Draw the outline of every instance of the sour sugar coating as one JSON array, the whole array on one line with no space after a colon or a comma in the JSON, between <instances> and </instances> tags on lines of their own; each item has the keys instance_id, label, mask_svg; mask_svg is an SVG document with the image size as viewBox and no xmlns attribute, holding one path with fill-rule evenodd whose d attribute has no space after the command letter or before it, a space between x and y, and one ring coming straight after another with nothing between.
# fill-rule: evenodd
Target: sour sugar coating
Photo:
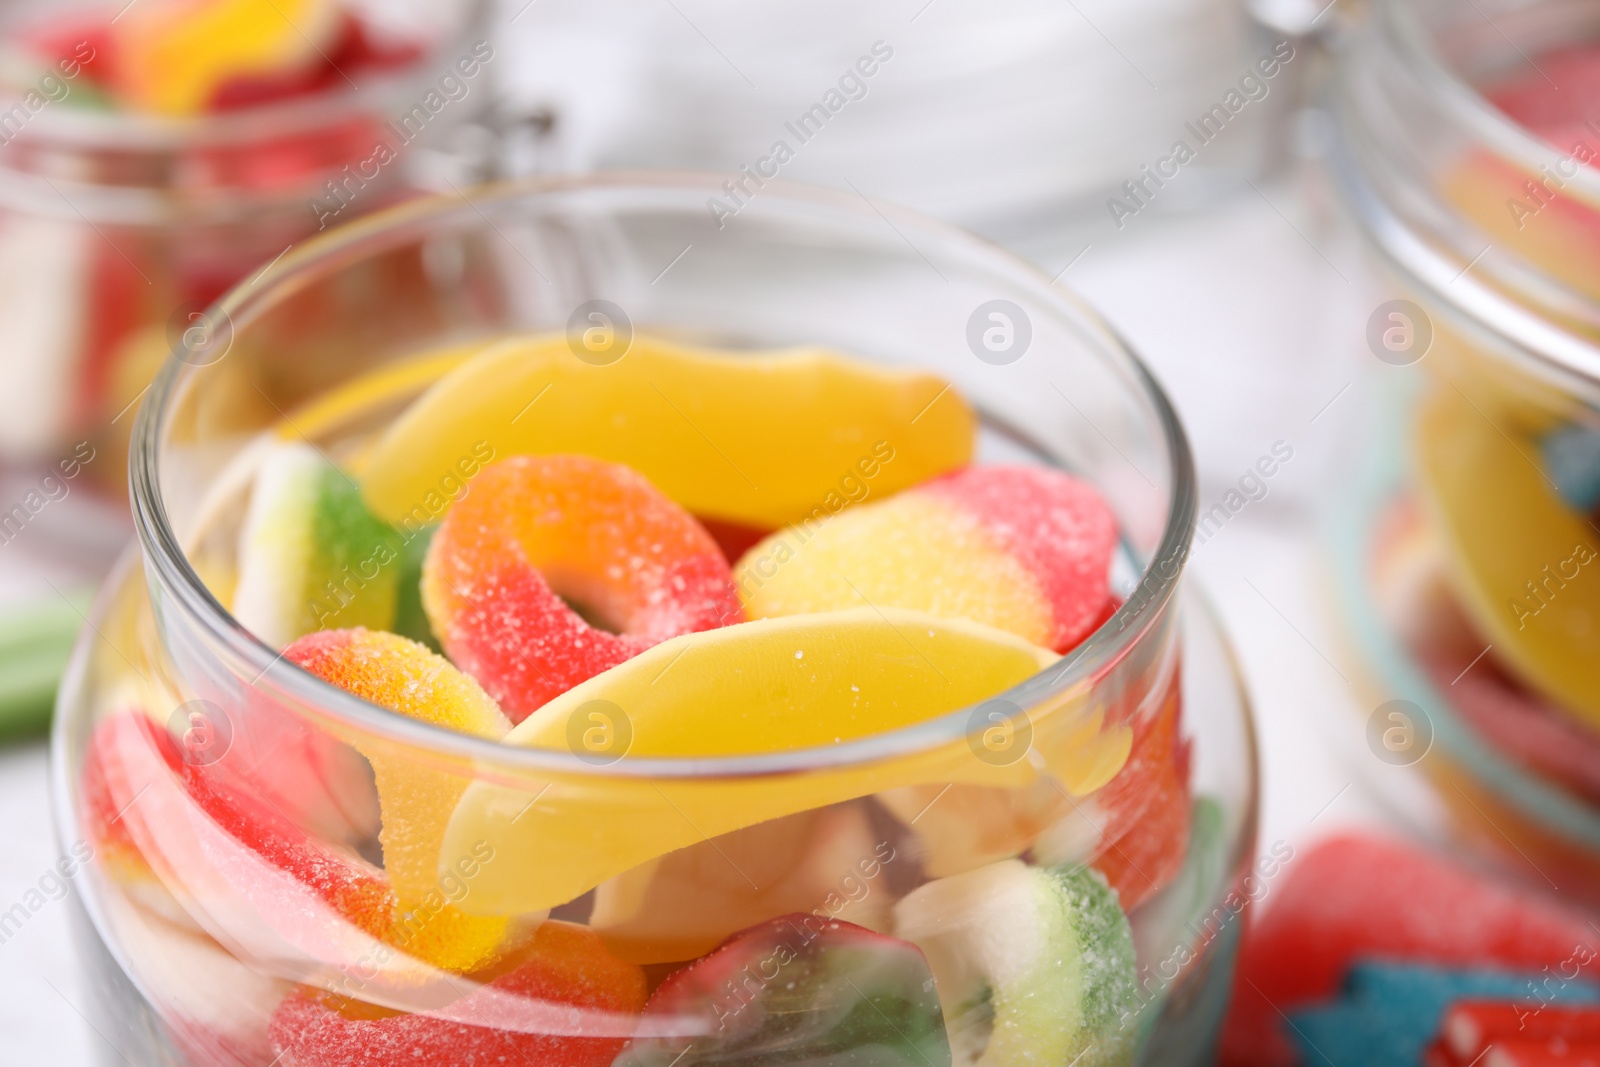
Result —
<instances>
[{"instance_id":1,"label":"sour sugar coating","mask_svg":"<svg viewBox=\"0 0 1600 1067\"><path fill-rule=\"evenodd\" d=\"M270 1037L281 1067L485 1067L508 1064L559 1064L565 1067L608 1067L627 1041L623 1036L581 1036L518 1032L455 1020L485 1017L485 1009L472 1003L483 995L472 991L450 1008L454 1019L405 1014L318 991L302 990L283 1001L270 1024ZM647 996L644 972L609 955L598 938L583 927L553 921L542 924L528 947L480 978L493 993L572 1008L569 1021L583 1019L583 1008L610 1021L641 1012Z\"/></svg>"},{"instance_id":2,"label":"sour sugar coating","mask_svg":"<svg viewBox=\"0 0 1600 1067\"><path fill-rule=\"evenodd\" d=\"M689 514L628 467L578 455L514 456L481 471L438 529L423 566L423 601L433 628L451 659L483 684L517 723L557 695L669 638L743 620L726 562L713 538ZM615 632L587 621L569 601Z\"/></svg>"},{"instance_id":3,"label":"sour sugar coating","mask_svg":"<svg viewBox=\"0 0 1600 1067\"><path fill-rule=\"evenodd\" d=\"M955 1067L1030 1067L1037 1064L1119 1065L1133 1063L1135 1027L1124 1023L1140 1011L1131 930L1114 893L1092 868L1047 869L1009 860L925 884L895 906L895 933L919 945L932 968L948 1026Z\"/></svg>"},{"instance_id":4,"label":"sour sugar coating","mask_svg":"<svg viewBox=\"0 0 1600 1067\"><path fill-rule=\"evenodd\" d=\"M949 1067L952 1058L927 962L915 945L847 923L803 912L768 921L734 935L715 951L668 976L649 1001L645 1014L703 1021L708 1035L636 1039L617 1060L617 1067L692 1067L698 1065L753 1067L774 1062L868 1064L878 1067Z\"/></svg>"},{"instance_id":5,"label":"sour sugar coating","mask_svg":"<svg viewBox=\"0 0 1600 1067\"><path fill-rule=\"evenodd\" d=\"M297 442L274 446L261 464L241 533L239 546L240 574L232 605L235 617L265 643L279 649L304 634L318 630L362 626L387 630L393 625L398 597L400 539L394 529L369 513L353 480L309 445Z\"/></svg>"},{"instance_id":6,"label":"sour sugar coating","mask_svg":"<svg viewBox=\"0 0 1600 1067\"><path fill-rule=\"evenodd\" d=\"M831 518L820 514L776 533L747 552L735 569L735 580L750 618L764 618L870 605L906 608L988 624L1057 651L1068 651L1095 629L1110 601L1109 572L1117 537L1116 518L1093 486L1062 472L1037 467L982 467L946 475L879 503L849 509Z\"/></svg>"},{"instance_id":7,"label":"sour sugar coating","mask_svg":"<svg viewBox=\"0 0 1600 1067\"><path fill-rule=\"evenodd\" d=\"M397 908L421 927L411 935L420 944L434 945L429 954L438 965L463 972L491 960L505 935L505 918L463 915L448 901L440 877L453 872L452 884L465 884L467 894L485 856L468 854L441 856L441 845L449 816L468 784L468 779L405 758L390 750L368 746L362 749L373 767L381 815L380 839L386 872L397 896ZM309 634L286 649L285 657L320 678L370 702L414 718L480 737L500 740L511 725L476 682L424 646L394 634L357 629Z\"/></svg>"}]
</instances>

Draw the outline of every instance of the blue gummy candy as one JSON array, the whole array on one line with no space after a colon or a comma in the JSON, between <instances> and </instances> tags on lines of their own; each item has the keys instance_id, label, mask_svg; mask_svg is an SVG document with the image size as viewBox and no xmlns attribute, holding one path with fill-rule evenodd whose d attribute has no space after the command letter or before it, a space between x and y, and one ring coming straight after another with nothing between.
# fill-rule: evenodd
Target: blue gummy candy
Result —
<instances>
[{"instance_id":1,"label":"blue gummy candy","mask_svg":"<svg viewBox=\"0 0 1600 1067\"><path fill-rule=\"evenodd\" d=\"M1546 471L1563 499L1578 512L1587 514L1600 506L1600 430L1585 425L1567 424L1549 433L1543 440L1541 446Z\"/></svg>"},{"instance_id":2,"label":"blue gummy candy","mask_svg":"<svg viewBox=\"0 0 1600 1067\"><path fill-rule=\"evenodd\" d=\"M1586 980L1565 980L1557 972L1523 973L1481 969L1464 970L1421 964L1385 961L1364 961L1353 966L1346 980L1343 998L1331 1004L1296 1012L1290 1016L1290 1035L1301 1049L1303 1063L1310 1065L1397 1067L1416 1067L1427 1045L1433 1040L1447 1007L1462 998L1507 1000L1531 1003L1600 1004L1600 986Z\"/></svg>"}]
</instances>

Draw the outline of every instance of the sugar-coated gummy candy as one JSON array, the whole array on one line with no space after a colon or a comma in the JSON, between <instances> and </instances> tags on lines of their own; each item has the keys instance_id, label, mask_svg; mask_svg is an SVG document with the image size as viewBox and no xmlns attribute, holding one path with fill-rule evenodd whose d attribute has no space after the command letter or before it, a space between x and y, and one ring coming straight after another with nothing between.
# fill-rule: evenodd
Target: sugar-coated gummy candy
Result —
<instances>
[{"instance_id":1,"label":"sugar-coated gummy candy","mask_svg":"<svg viewBox=\"0 0 1600 1067\"><path fill-rule=\"evenodd\" d=\"M1028 739L1029 751L1052 769L1054 781L1044 777L1020 789L943 782L880 791L877 799L908 827L916 857L928 875L940 879L1031 851L1034 859L1048 866L1091 862L1107 876L1128 910L1166 884L1182 865L1189 823L1188 745L1180 739L1181 703L1176 672L1158 692L1144 695L1155 708L1135 717L1133 725L1108 725L1099 707L1080 717L1041 718Z\"/></svg>"},{"instance_id":2,"label":"sugar-coated gummy candy","mask_svg":"<svg viewBox=\"0 0 1600 1067\"><path fill-rule=\"evenodd\" d=\"M401 540L394 529L369 513L352 478L309 445L299 442L275 443L261 462L241 531L238 553L239 575L232 602L233 616L275 650L312 631L358 627L392 629L399 597Z\"/></svg>"},{"instance_id":3,"label":"sugar-coated gummy candy","mask_svg":"<svg viewBox=\"0 0 1600 1067\"><path fill-rule=\"evenodd\" d=\"M192 920L149 861L141 845L142 818L131 805L156 782L173 780L180 772L182 758L170 735L145 713L129 706L111 711L94 724L84 754L81 783L83 839L61 859L69 871L92 859L118 887L119 894L144 910L163 917L176 926L195 926Z\"/></svg>"},{"instance_id":4,"label":"sugar-coated gummy candy","mask_svg":"<svg viewBox=\"0 0 1600 1067\"><path fill-rule=\"evenodd\" d=\"M620 357L588 362L576 356L565 335L511 337L485 344L479 353L439 381L384 431L363 471L363 489L374 512L399 526L419 511L423 522L432 518L425 503L441 485L470 474L480 457L576 453L625 464L695 515L770 531L821 510L837 511L866 485L873 494L889 494L969 463L976 439L976 420L968 404L948 382L924 371L876 366L818 349L757 353L693 349L637 333Z\"/></svg>"},{"instance_id":5,"label":"sugar-coated gummy candy","mask_svg":"<svg viewBox=\"0 0 1600 1067\"><path fill-rule=\"evenodd\" d=\"M750 1067L771 1063L829 1063L847 1067L949 1067L952 1058L933 981L921 952L914 945L845 922L797 912L737 933L712 953L669 975L651 997L645 1015L702 1021L708 1033L702 1036L636 1038L617 1060L617 1067L694 1067L708 1064Z\"/></svg>"},{"instance_id":6,"label":"sugar-coated gummy candy","mask_svg":"<svg viewBox=\"0 0 1600 1067\"><path fill-rule=\"evenodd\" d=\"M146 862L130 830L130 823L123 820L125 805L149 783L129 777L131 769L121 754L125 746L152 751L169 773L178 774L182 757L168 733L143 713L131 708L110 713L94 724L85 753L81 782L84 831L101 864L119 875L146 867Z\"/></svg>"},{"instance_id":7,"label":"sugar-coated gummy candy","mask_svg":"<svg viewBox=\"0 0 1600 1067\"><path fill-rule=\"evenodd\" d=\"M452 660L476 678L518 723L555 696L668 638L742 621L743 615L725 560L715 542L688 513L627 467L581 455L514 456L480 471L434 535L423 569L422 597L434 629ZM591 625L567 601L582 605L597 621Z\"/></svg>"},{"instance_id":8,"label":"sugar-coated gummy candy","mask_svg":"<svg viewBox=\"0 0 1600 1067\"><path fill-rule=\"evenodd\" d=\"M484 850L473 843L445 856L440 849L449 815L468 784L468 778L428 766L385 748L364 751L372 765L379 798L384 869L396 893L398 911L422 916L408 937L407 951L452 970L467 971L492 959L505 934L506 922L500 917L464 915L451 903L441 903L443 875L465 880L466 894L485 861ZM311 633L285 649L285 658L330 683L368 701L416 719L489 739L501 739L511 727L492 699L471 678L423 646L394 634L356 629Z\"/></svg>"},{"instance_id":9,"label":"sugar-coated gummy candy","mask_svg":"<svg viewBox=\"0 0 1600 1067\"><path fill-rule=\"evenodd\" d=\"M1127 1022L1139 1013L1132 934L1128 921L1103 876L1091 868L1049 869L1008 860L970 872L930 882L910 893L895 905L895 933L922 948L937 983L956 1067L1021 1067L1041 1063L1096 1065L1132 1063L1135 1029Z\"/></svg>"},{"instance_id":10,"label":"sugar-coated gummy candy","mask_svg":"<svg viewBox=\"0 0 1600 1067\"><path fill-rule=\"evenodd\" d=\"M106 923L114 930L133 980L160 1013L163 1031L177 1048L183 1062L216 1067L255 1067L273 1061L267 1027L276 1008L292 988L290 983L247 964L203 932L151 912L130 896L111 892L100 901Z\"/></svg>"},{"instance_id":11,"label":"sugar-coated gummy candy","mask_svg":"<svg viewBox=\"0 0 1600 1067\"><path fill-rule=\"evenodd\" d=\"M184 766L184 786L199 808L227 833L276 869L294 877L348 922L412 958L452 971L468 971L495 958L505 939L508 924L504 918L469 916L454 907L443 892L433 887L396 886L389 870L376 868L355 853L317 841L287 819L248 784L210 774L205 766ZM273 920L290 924L316 920L284 913ZM397 836L392 830L386 837L391 841Z\"/></svg>"},{"instance_id":12,"label":"sugar-coated gummy candy","mask_svg":"<svg viewBox=\"0 0 1600 1067\"><path fill-rule=\"evenodd\" d=\"M1182 701L1180 680L1176 675L1156 713L1135 722L1133 745L1123 770L1092 798L1105 819L1101 843L1092 862L1118 894L1122 906L1127 912L1166 886L1182 868L1188 843L1191 814L1190 742L1182 736Z\"/></svg>"},{"instance_id":13,"label":"sugar-coated gummy candy","mask_svg":"<svg viewBox=\"0 0 1600 1067\"><path fill-rule=\"evenodd\" d=\"M449 917L419 927L416 918L404 913L383 871L351 851L312 838L263 795L235 776L215 773L215 766L185 761L168 730L139 710L111 713L95 727L93 780L85 787L113 808L109 824L93 813L88 822L97 839L117 844L106 851L121 876L130 872L129 853L137 856L136 878L123 882L128 898L175 924L199 932L186 907L193 908L232 937L281 953L287 945L324 944L330 935L357 943L356 931L387 942L428 963L450 963L460 952ZM181 894L188 903L180 907L172 894Z\"/></svg>"},{"instance_id":14,"label":"sugar-coated gummy candy","mask_svg":"<svg viewBox=\"0 0 1600 1067\"><path fill-rule=\"evenodd\" d=\"M1479 969L1460 969L1387 961L1360 963L1352 969L1339 1001L1290 1012L1288 1029L1305 1063L1363 1064L1372 1067L1415 1067L1437 1031L1447 1008L1455 1000L1471 997L1523 997L1530 1012L1545 1003L1600 1003L1600 987L1583 979L1540 990L1542 974ZM1543 1001L1535 997L1534 990L1542 991Z\"/></svg>"},{"instance_id":15,"label":"sugar-coated gummy candy","mask_svg":"<svg viewBox=\"0 0 1600 1067\"><path fill-rule=\"evenodd\" d=\"M1241 1067L1286 1067L1297 1059L1280 1014L1335 995L1354 962L1368 956L1452 966L1535 971L1600 951L1600 937L1581 916L1528 891L1486 880L1480 873L1421 849L1385 839L1340 834L1289 860L1271 891L1268 905L1254 914L1240 950L1237 982L1221 1045L1223 1062Z\"/></svg>"},{"instance_id":16,"label":"sugar-coated gummy candy","mask_svg":"<svg viewBox=\"0 0 1600 1067\"><path fill-rule=\"evenodd\" d=\"M518 725L505 740L601 763L636 757L716 757L824 749L963 709L1016 685L1057 661L1055 654L1002 631L959 620L943 620L899 609L860 609L739 624L671 639L570 690ZM910 783L965 780L1023 786L1041 773L1026 759L999 767L976 759L963 736L946 744L879 761L864 769L797 776L758 776L692 784L612 775L602 789L555 782L542 795L481 780L468 788L450 824L445 851L453 854L480 840L495 848L496 860L483 869L463 907L508 914L557 906L652 858L746 826ZM1090 768L1126 754L1127 737L1090 731L1081 736L1077 755Z\"/></svg>"},{"instance_id":17,"label":"sugar-coated gummy candy","mask_svg":"<svg viewBox=\"0 0 1600 1067\"><path fill-rule=\"evenodd\" d=\"M1450 1006L1439 1026L1439 1051L1464 1067L1475 1062L1492 1048L1503 1047L1510 1042L1521 1042L1541 1051L1558 1052L1561 1046L1600 1049L1600 1005L1572 1005L1528 1000L1525 987L1516 999L1462 998ZM1548 975L1540 975L1540 981L1548 980Z\"/></svg>"},{"instance_id":18,"label":"sugar-coated gummy candy","mask_svg":"<svg viewBox=\"0 0 1600 1067\"><path fill-rule=\"evenodd\" d=\"M769 820L681 848L609 879L597 887L589 924L620 957L646 965L694 959L711 950L734 933L774 917L808 908L875 930L886 930L891 897L881 876L898 855L890 843L875 837L861 801Z\"/></svg>"},{"instance_id":19,"label":"sugar-coated gummy candy","mask_svg":"<svg viewBox=\"0 0 1600 1067\"><path fill-rule=\"evenodd\" d=\"M763 618L869 605L915 609L946 618L964 618L1003 629L1061 653L1075 646L1104 618L1118 525L1109 507L1093 486L1064 473L1043 468L998 466L968 469L933 480L886 500L854 506L832 517L819 515L777 532L748 551L735 568L735 580L750 617Z\"/></svg>"},{"instance_id":20,"label":"sugar-coated gummy candy","mask_svg":"<svg viewBox=\"0 0 1600 1067\"><path fill-rule=\"evenodd\" d=\"M493 1028L456 1020L473 1018L474 992L466 992L450 1019L400 1013L323 991L304 989L284 1000L271 1022L270 1037L281 1067L486 1067L490 1065L557 1064L567 1067L608 1067L625 1044L626 1037L562 1035ZM640 968L615 959L592 932L568 923L547 921L539 927L529 946L497 965L492 973L474 976L495 992L532 1001L573 1006L572 1020L584 1019L583 1009L608 1016L639 1014L646 1001L646 978Z\"/></svg>"},{"instance_id":21,"label":"sugar-coated gummy candy","mask_svg":"<svg viewBox=\"0 0 1600 1067\"><path fill-rule=\"evenodd\" d=\"M881 790L874 798L906 827L909 837L908 848L929 878L943 878L1022 855L1053 826L1064 823L1071 832L1077 858L1087 858L1099 843L1103 822L1093 798L1078 799L1065 791L1058 782L1042 777L1020 788L937 782Z\"/></svg>"}]
</instances>

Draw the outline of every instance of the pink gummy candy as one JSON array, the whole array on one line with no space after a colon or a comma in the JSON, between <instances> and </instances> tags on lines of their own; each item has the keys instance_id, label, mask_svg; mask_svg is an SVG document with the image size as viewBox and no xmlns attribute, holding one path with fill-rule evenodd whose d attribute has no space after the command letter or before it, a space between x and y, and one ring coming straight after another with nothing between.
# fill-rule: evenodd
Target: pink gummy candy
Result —
<instances>
[{"instance_id":1,"label":"pink gummy candy","mask_svg":"<svg viewBox=\"0 0 1600 1067\"><path fill-rule=\"evenodd\" d=\"M1093 630L1112 596L1106 578L1118 535L1115 517L1097 490L1086 482L1047 468L1022 466L973 467L930 481L915 491L942 497L979 519L990 535L1034 577L1053 612L1056 632L1050 646L1060 652L1072 648Z\"/></svg>"}]
</instances>

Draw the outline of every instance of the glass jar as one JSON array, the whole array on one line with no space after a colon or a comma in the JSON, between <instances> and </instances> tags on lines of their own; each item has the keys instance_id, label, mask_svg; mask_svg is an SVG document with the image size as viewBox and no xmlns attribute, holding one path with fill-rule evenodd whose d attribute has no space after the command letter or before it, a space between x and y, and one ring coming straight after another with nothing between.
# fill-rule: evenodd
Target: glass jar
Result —
<instances>
[{"instance_id":1,"label":"glass jar","mask_svg":"<svg viewBox=\"0 0 1600 1067\"><path fill-rule=\"evenodd\" d=\"M1097 1062L1204 1062L1226 999L1240 914L1263 875L1253 869L1258 774L1248 709L1225 638L1183 581L1194 507L1194 472L1183 432L1161 391L1117 337L1070 295L1009 254L941 223L797 185L769 190L723 231L703 207L715 177L617 175L510 186L397 208L301 247L216 307L221 329L163 369L139 418L131 469L139 551L107 586L63 689L55 736L61 835L84 892L87 959L102 993L100 1031L140 1063L321 1063L291 1016L319 1004L348 1027L371 1026L372 1054L425 1063L446 1032L458 1058L479 1041L580 1041L589 1061L666 1062L703 1037L711 1060L836 1054L841 993L925 965L903 951L907 903L993 876L1041 886L1074 879L1117 888L1109 930L1042 925L1019 932L1019 951L1081 936L1086 967L1121 959L1116 998L1074 1006L1053 974L979 977L1001 996L1052 1004L1048 1019L1098 1018ZM376 436L465 355L517 333L565 330L575 359L594 327L629 344L642 333L732 349L823 345L882 365L928 368L962 391L981 415L978 461L1064 466L1101 490L1122 527L1113 579L1121 607L1055 665L975 707L822 748L666 758L570 740L570 750L520 747L442 729L377 707L302 671L228 615L239 527L264 442L301 438L358 474ZM800 925L848 920L872 949L789 1015L793 1028L732 1049L714 1040L723 1019L775 994L765 969L730 1000L666 1014L574 1009L448 956L482 922L506 940L598 936L655 988L728 936L786 914ZM433 784L456 808L437 895L399 919L459 923L456 937L398 933L379 842L375 772ZM1017 999L963 1013L950 1035L962 1063L1002 1021L1025 1058L1058 1049L1061 1023L1009 1019ZM959 939L928 950L951 967L983 971L982 952ZM437 511L465 486L449 471L419 506ZM911 1044L950 1063L941 1023ZM999 310L1011 344L982 342ZM537 414L539 397L510 396L519 419ZM639 948L638 923L675 949Z\"/></svg>"},{"instance_id":2,"label":"glass jar","mask_svg":"<svg viewBox=\"0 0 1600 1067\"><path fill-rule=\"evenodd\" d=\"M472 34L482 6L475 0L420 6L402 2L344 4L340 11L361 43L354 58L327 59L341 73L322 86L256 105L238 101L223 110L175 117L111 107L91 83L93 64L107 62L106 18L118 5L10 0L0 8L0 96L15 102L0 123L0 324L9 340L0 359L0 458L9 462L55 460L89 437L96 459L87 470L119 488L132 407L174 345L209 329L203 310L230 287L310 235L416 190L421 157L488 100L493 49Z\"/></svg>"},{"instance_id":3,"label":"glass jar","mask_svg":"<svg viewBox=\"0 0 1600 1067\"><path fill-rule=\"evenodd\" d=\"M559 155L568 170L669 166L721 172L729 185L715 194L729 211L771 178L816 182L903 204L1010 242L1040 242L1040 228L1097 233L1128 226L1132 214L1161 213L1206 202L1262 167L1298 101L1297 81L1313 60L1292 39L1254 24L1241 0L1126 0L1063 5L1041 0L939 0L891 10L834 0L791 8L760 7L724 0L686 0L673 8L630 0L546 0L519 13L515 25L531 58L507 90L558 115Z\"/></svg>"},{"instance_id":4,"label":"glass jar","mask_svg":"<svg viewBox=\"0 0 1600 1067\"><path fill-rule=\"evenodd\" d=\"M1365 433L1355 494L1338 515L1332 538L1339 600L1372 689L1365 745L1385 764L1376 777L1415 823L1479 845L1548 888L1600 900L1600 657L1600 510L1600 168L1600 131L1575 109L1590 101L1600 63L1600 12L1588 3L1517 1L1463 6L1436 0L1392 0L1371 5L1340 39L1334 172L1357 224L1377 254L1393 298L1375 309L1366 331L1380 388Z\"/></svg>"}]
</instances>

